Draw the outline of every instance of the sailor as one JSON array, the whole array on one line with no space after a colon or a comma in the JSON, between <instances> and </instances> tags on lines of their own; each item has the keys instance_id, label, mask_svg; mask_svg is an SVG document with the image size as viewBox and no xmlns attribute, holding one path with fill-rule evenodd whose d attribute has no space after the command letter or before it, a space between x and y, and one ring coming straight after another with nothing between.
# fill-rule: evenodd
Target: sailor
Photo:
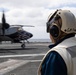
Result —
<instances>
[{"instance_id":1,"label":"sailor","mask_svg":"<svg viewBox=\"0 0 76 75\"><path fill-rule=\"evenodd\" d=\"M58 10L56 11L52 14L50 15L48 20L47 23L47 32L50 33L50 37L53 43L54 44L49 46L50 48L50 49L45 55L42 61L39 66L38 73L38 75L76 75L76 71L75 73L76 67L76 40L75 36L76 32L76 20L74 15L71 11L67 10Z\"/></svg>"}]
</instances>

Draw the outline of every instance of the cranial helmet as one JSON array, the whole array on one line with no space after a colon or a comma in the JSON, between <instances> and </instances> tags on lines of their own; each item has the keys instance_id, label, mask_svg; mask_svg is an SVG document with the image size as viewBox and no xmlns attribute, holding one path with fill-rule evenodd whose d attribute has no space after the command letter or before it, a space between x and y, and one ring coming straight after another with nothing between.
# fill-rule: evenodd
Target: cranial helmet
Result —
<instances>
[{"instance_id":1,"label":"cranial helmet","mask_svg":"<svg viewBox=\"0 0 76 75\"><path fill-rule=\"evenodd\" d=\"M47 31L48 33L48 28L54 21L57 16L59 16L60 17L62 21L61 30L62 31L65 33L69 34L70 33L76 33L76 20L74 14L73 16L73 12L72 14L69 10L59 10L55 11L55 13L50 15L48 19L47 26Z\"/></svg>"},{"instance_id":2,"label":"cranial helmet","mask_svg":"<svg viewBox=\"0 0 76 75\"><path fill-rule=\"evenodd\" d=\"M61 29L62 31L68 34L71 33L76 33L76 20L74 14L73 16L73 12L72 14L69 10L59 10L56 15L59 15L60 16L62 20L62 24Z\"/></svg>"}]
</instances>

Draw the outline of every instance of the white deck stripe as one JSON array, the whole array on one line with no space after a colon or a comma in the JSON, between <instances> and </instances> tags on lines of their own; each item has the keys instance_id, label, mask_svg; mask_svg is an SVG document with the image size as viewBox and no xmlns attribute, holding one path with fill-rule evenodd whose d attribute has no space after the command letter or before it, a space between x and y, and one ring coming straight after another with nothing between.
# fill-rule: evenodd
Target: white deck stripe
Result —
<instances>
[{"instance_id":1,"label":"white deck stripe","mask_svg":"<svg viewBox=\"0 0 76 75\"><path fill-rule=\"evenodd\" d=\"M34 56L44 56L46 54L44 53L40 54L28 54L16 55L4 55L0 56L0 58L4 58L15 57L23 57Z\"/></svg>"},{"instance_id":2,"label":"white deck stripe","mask_svg":"<svg viewBox=\"0 0 76 75\"><path fill-rule=\"evenodd\" d=\"M21 66L25 64L29 62L28 61L20 60L8 60L8 61L1 63L0 70L0 75L2 75L15 69L20 66ZM11 64L11 62L12 62L12 63ZM2 66L2 64L3 64L3 65Z\"/></svg>"},{"instance_id":3,"label":"white deck stripe","mask_svg":"<svg viewBox=\"0 0 76 75\"><path fill-rule=\"evenodd\" d=\"M30 62L40 62L42 60L17 60L11 59L7 61L0 64L0 75L2 75L11 71L21 66Z\"/></svg>"},{"instance_id":4,"label":"white deck stripe","mask_svg":"<svg viewBox=\"0 0 76 75\"><path fill-rule=\"evenodd\" d=\"M12 59L8 59L10 60L0 63L0 75L2 75L11 71L21 66L30 62L40 62L42 60L18 60L14 59L16 60ZM46 54L43 53L41 54L28 54L16 55L4 55L0 56L0 58L4 58L15 57L24 57L27 56L25 57L29 56L33 56L31 57L36 56L42 56Z\"/></svg>"}]
</instances>

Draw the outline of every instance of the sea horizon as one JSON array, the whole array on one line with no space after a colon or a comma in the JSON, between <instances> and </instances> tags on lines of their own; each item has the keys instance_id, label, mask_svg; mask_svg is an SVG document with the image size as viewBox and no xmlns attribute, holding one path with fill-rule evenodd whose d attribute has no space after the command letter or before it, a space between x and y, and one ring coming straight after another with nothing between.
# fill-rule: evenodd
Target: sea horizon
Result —
<instances>
[{"instance_id":1,"label":"sea horizon","mask_svg":"<svg viewBox=\"0 0 76 75\"><path fill-rule=\"evenodd\" d=\"M27 41L32 42L51 42L51 40L49 39L30 39Z\"/></svg>"}]
</instances>

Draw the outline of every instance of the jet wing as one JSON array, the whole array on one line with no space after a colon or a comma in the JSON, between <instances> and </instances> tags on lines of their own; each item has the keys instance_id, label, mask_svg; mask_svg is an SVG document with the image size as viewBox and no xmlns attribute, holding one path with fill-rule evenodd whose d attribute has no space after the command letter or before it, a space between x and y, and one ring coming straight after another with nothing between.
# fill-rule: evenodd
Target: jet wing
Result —
<instances>
[{"instance_id":1,"label":"jet wing","mask_svg":"<svg viewBox=\"0 0 76 75\"><path fill-rule=\"evenodd\" d=\"M35 27L31 25L20 25L16 24L18 25L9 25L11 26L15 27L13 26L25 27Z\"/></svg>"}]
</instances>

